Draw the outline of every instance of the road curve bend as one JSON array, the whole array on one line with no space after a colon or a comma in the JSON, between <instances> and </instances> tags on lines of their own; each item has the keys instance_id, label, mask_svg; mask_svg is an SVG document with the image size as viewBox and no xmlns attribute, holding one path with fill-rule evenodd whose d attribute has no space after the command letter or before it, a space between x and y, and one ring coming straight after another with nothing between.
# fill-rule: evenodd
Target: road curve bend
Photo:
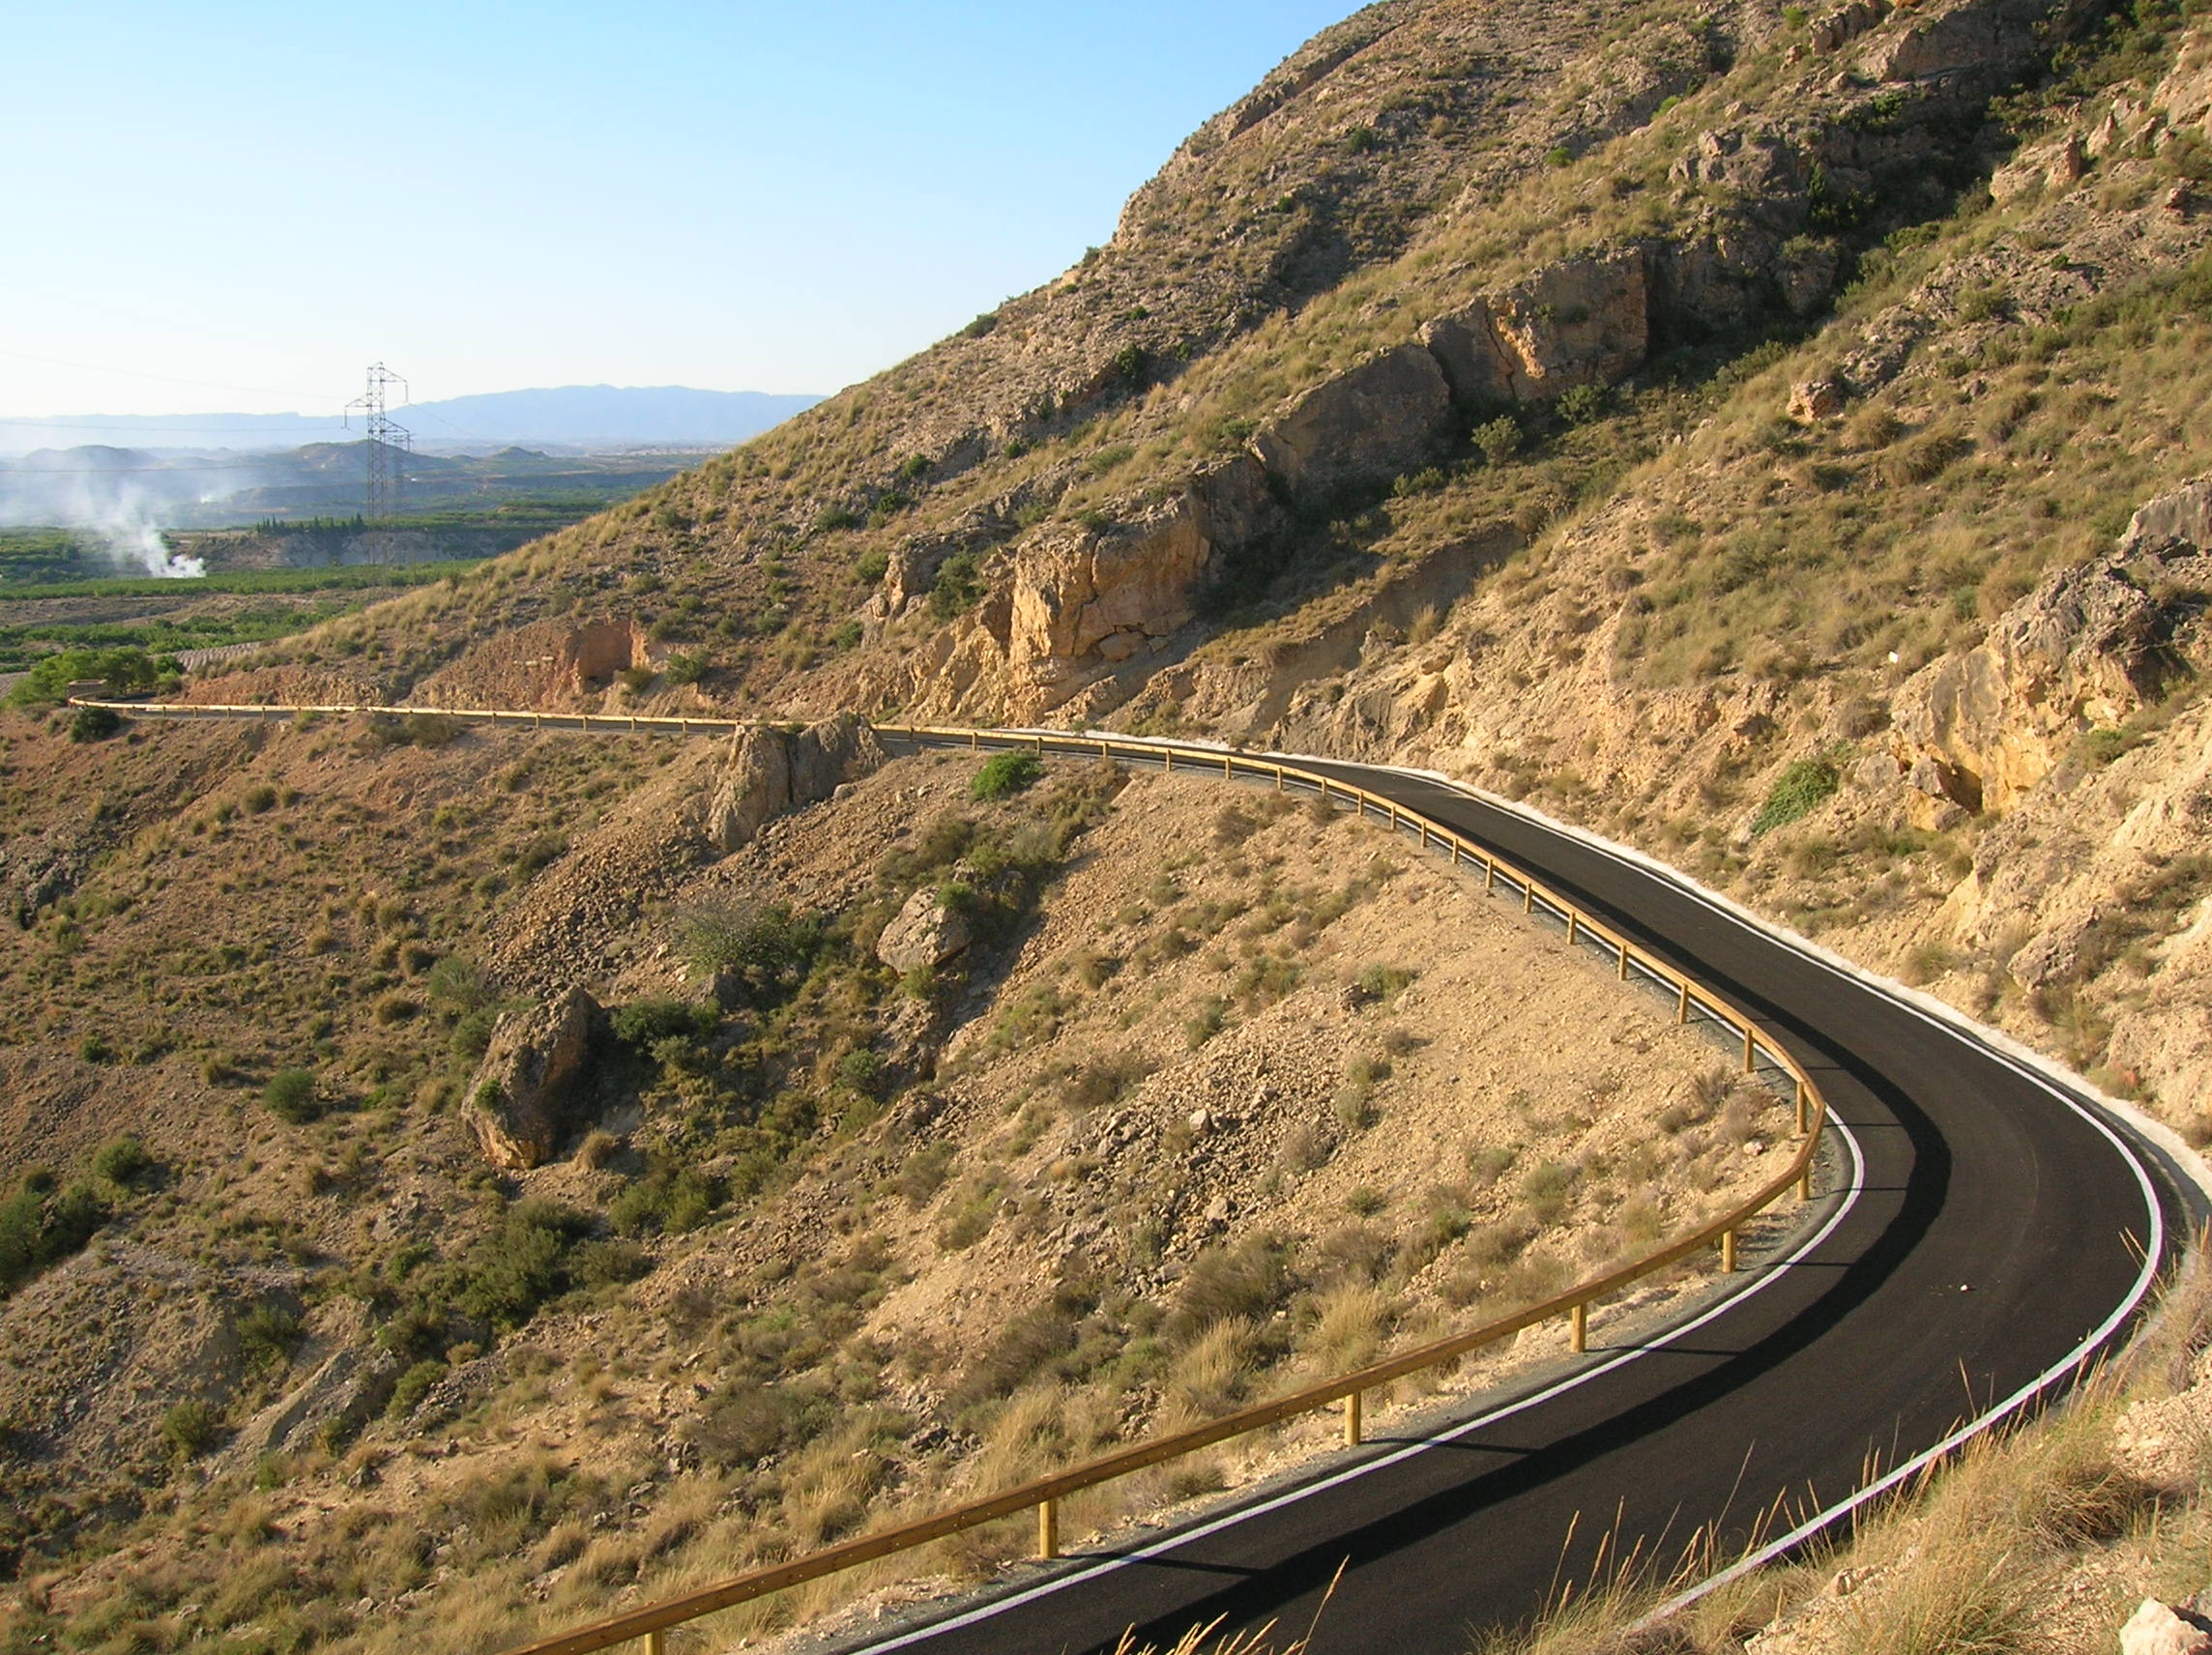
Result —
<instances>
[{"instance_id":1,"label":"road curve bend","mask_svg":"<svg viewBox=\"0 0 2212 1655\"><path fill-rule=\"evenodd\" d=\"M1609 1346L1599 1321L1583 1365L1416 1438L1378 1438L1287 1485L1271 1485L1181 1528L1027 1572L979 1600L923 1609L838 1647L963 1655L1089 1655L1132 1640L1168 1646L1193 1624L1305 1630L1334 1581L1315 1655L1463 1655L1483 1631L1528 1621L1564 1582L1586 1582L1624 1555L1671 1572L1695 1541L1703 1573L1749 1564L1838 1520L1973 1433L2058 1395L2129 1332L2186 1229L2184 1198L2159 1151L2034 1067L1752 920L1664 870L1518 810L1415 772L1283 755L1302 771L1350 782L1527 869L1584 910L1751 1013L1820 1085L1842 1150L1843 1191L1812 1231L1712 1307L1641 1344ZM739 722L421 709L473 723L684 736L728 734ZM1079 746L1064 731L942 734L880 729L886 748ZM113 705L132 716L260 718L409 709Z\"/></svg>"},{"instance_id":2,"label":"road curve bend","mask_svg":"<svg viewBox=\"0 0 2212 1655\"><path fill-rule=\"evenodd\" d=\"M1312 1475L1125 1549L1086 1553L998 1593L840 1646L984 1655L1073 1655L1113 1648L1125 1634L1165 1647L1196 1623L1305 1630L1334 1580L1316 1655L1462 1655L1484 1630L1527 1621L1565 1581L1586 1581L1624 1554L1673 1568L1700 1534L1711 1568L1768 1550L1832 1523L1969 1432L2059 1393L2129 1330L2182 1232L2180 1200L2155 1159L2091 1104L1952 1025L1788 943L1656 868L1427 775L1300 757L1299 767L1354 784L1496 850L1752 1012L1818 1077L1839 1130L1848 1189L1822 1225L1742 1292L1639 1349L1608 1348L1600 1332L1583 1368L1415 1441L1380 1439Z\"/></svg>"}]
</instances>

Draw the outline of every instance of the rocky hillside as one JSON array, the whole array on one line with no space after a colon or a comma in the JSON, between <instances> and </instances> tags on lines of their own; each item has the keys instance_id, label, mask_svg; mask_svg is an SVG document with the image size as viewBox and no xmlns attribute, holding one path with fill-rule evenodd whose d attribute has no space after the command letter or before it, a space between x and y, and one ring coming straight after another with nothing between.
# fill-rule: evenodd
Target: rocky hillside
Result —
<instances>
[{"instance_id":1,"label":"rocky hillside","mask_svg":"<svg viewBox=\"0 0 2212 1655\"><path fill-rule=\"evenodd\" d=\"M2019 0L1613 11L1388 0L1324 35L1181 147L1082 265L883 376L622 508L187 685L201 700L403 700L424 711L364 724L120 735L12 715L0 735L5 1083L0 1391L15 1644L165 1648L226 1627L234 1643L483 1641L1178 1416L1478 1303L1501 1302L1735 1188L1769 1128L1610 998L1621 1062L1560 1067L1548 1025L1473 1030L1452 1008L1508 972L1586 1026L1576 967L1495 936L1470 903L1464 955L1413 935L1405 910L1470 900L1338 824L1078 770L989 782L948 761L886 763L859 714L1111 725L1427 765L1638 844L1854 957L1949 997L2196 1133L2212 1099L2205 601L2212 591L2212 27L2183 0L2115 14ZM460 735L436 707L765 712L791 725L730 747ZM1442 1099L1468 1073L1531 1075L1451 1125ZM124 1302L157 1306L144 1333L75 1337ZM1375 1108L1405 1126L1406 1158L1368 1129Z\"/></svg>"}]
</instances>

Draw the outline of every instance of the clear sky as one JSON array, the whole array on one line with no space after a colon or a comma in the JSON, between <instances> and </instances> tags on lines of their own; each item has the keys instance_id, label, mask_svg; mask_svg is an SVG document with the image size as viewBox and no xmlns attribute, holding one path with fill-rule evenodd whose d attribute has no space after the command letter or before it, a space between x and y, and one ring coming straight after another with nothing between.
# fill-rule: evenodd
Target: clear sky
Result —
<instances>
[{"instance_id":1,"label":"clear sky","mask_svg":"<svg viewBox=\"0 0 2212 1655\"><path fill-rule=\"evenodd\" d=\"M827 392L891 363L1107 240L1122 201L1195 129L1354 0L789 0L343 4L52 0L11 10L9 95L1 101L0 414L336 411L378 358L408 377L415 399L577 382Z\"/></svg>"}]
</instances>

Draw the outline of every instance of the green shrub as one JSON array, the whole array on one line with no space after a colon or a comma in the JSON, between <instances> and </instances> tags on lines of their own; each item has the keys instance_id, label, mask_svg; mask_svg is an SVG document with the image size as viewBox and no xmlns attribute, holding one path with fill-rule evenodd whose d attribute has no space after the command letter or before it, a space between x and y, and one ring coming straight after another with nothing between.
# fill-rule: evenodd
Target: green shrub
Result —
<instances>
[{"instance_id":1,"label":"green shrub","mask_svg":"<svg viewBox=\"0 0 2212 1655\"><path fill-rule=\"evenodd\" d=\"M854 563L855 577L863 584L871 586L880 583L888 572L889 565L888 554L880 548L872 548L862 553Z\"/></svg>"},{"instance_id":2,"label":"green shrub","mask_svg":"<svg viewBox=\"0 0 2212 1655\"><path fill-rule=\"evenodd\" d=\"M1838 791L1841 779L1837 766L1826 755L1794 761L1784 769L1770 789L1752 825L1753 834L1761 835L1805 817Z\"/></svg>"},{"instance_id":3,"label":"green shrub","mask_svg":"<svg viewBox=\"0 0 2212 1655\"><path fill-rule=\"evenodd\" d=\"M242 1355L251 1368L278 1371L287 1366L304 1330L300 1318L278 1305L264 1303L254 1307L238 1322L237 1335Z\"/></svg>"},{"instance_id":4,"label":"green shrub","mask_svg":"<svg viewBox=\"0 0 2212 1655\"><path fill-rule=\"evenodd\" d=\"M1572 387L1560 395L1555 405L1557 413L1568 424L1577 426L1590 422L1604 413L1607 403L1607 392L1599 385L1586 384Z\"/></svg>"},{"instance_id":5,"label":"green shrub","mask_svg":"<svg viewBox=\"0 0 2212 1655\"><path fill-rule=\"evenodd\" d=\"M395 1383L387 1408L388 1414L394 1419L403 1419L412 1413L427 1393L448 1372L447 1365L441 1360L425 1359L409 1367Z\"/></svg>"},{"instance_id":6,"label":"green shrub","mask_svg":"<svg viewBox=\"0 0 2212 1655\"><path fill-rule=\"evenodd\" d=\"M9 1292L44 1268L77 1252L108 1218L108 1207L94 1184L79 1179L56 1193L52 1174L37 1167L21 1175L15 1193L0 1204L0 1293Z\"/></svg>"},{"instance_id":7,"label":"green shrub","mask_svg":"<svg viewBox=\"0 0 2212 1655\"><path fill-rule=\"evenodd\" d=\"M549 830L533 837L514 857L514 865L524 878L535 875L564 854L568 848L568 838L556 831Z\"/></svg>"},{"instance_id":8,"label":"green shrub","mask_svg":"<svg viewBox=\"0 0 2212 1655\"><path fill-rule=\"evenodd\" d=\"M648 1051L664 1039L710 1035L719 1023L718 1013L711 1006L694 1004L670 997L653 997L618 1007L611 1015L611 1028L617 1039L641 1051Z\"/></svg>"},{"instance_id":9,"label":"green shrub","mask_svg":"<svg viewBox=\"0 0 2212 1655\"><path fill-rule=\"evenodd\" d=\"M264 1102L279 1118L294 1124L302 1124L316 1118L320 1112L315 1078L309 1070L294 1068L282 1071L272 1077L264 1091Z\"/></svg>"},{"instance_id":10,"label":"green shrub","mask_svg":"<svg viewBox=\"0 0 2212 1655\"><path fill-rule=\"evenodd\" d=\"M458 1012L474 1010L488 1004L492 998L491 983L480 968L458 955L448 955L438 960L429 970L424 985L431 1001L442 1008Z\"/></svg>"},{"instance_id":11,"label":"green shrub","mask_svg":"<svg viewBox=\"0 0 2212 1655\"><path fill-rule=\"evenodd\" d=\"M91 1168L95 1176L117 1187L127 1187L153 1167L154 1163L141 1142L134 1137L126 1136L110 1140L102 1146L92 1158Z\"/></svg>"},{"instance_id":12,"label":"green shrub","mask_svg":"<svg viewBox=\"0 0 2212 1655\"><path fill-rule=\"evenodd\" d=\"M80 707L74 711L70 721L69 734L72 741L81 743L99 741L111 736L120 729L122 720L114 711L102 707Z\"/></svg>"},{"instance_id":13,"label":"green shrub","mask_svg":"<svg viewBox=\"0 0 2212 1655\"><path fill-rule=\"evenodd\" d=\"M497 1024L497 1010L487 1006L468 1012L455 1023L450 1046L456 1059L472 1063L480 1060L487 1051Z\"/></svg>"},{"instance_id":14,"label":"green shrub","mask_svg":"<svg viewBox=\"0 0 2212 1655\"><path fill-rule=\"evenodd\" d=\"M697 683L705 675L712 664L710 656L703 650L689 653L671 653L664 664L665 677L671 684L682 686Z\"/></svg>"},{"instance_id":15,"label":"green shrub","mask_svg":"<svg viewBox=\"0 0 2212 1655\"><path fill-rule=\"evenodd\" d=\"M1167 1327L1172 1337L1188 1341L1223 1320L1263 1320L1287 1302L1299 1286L1289 1242L1277 1237L1258 1234L1231 1247L1211 1247L1194 1257L1182 1282Z\"/></svg>"},{"instance_id":16,"label":"green shrub","mask_svg":"<svg viewBox=\"0 0 2212 1655\"><path fill-rule=\"evenodd\" d=\"M1512 415L1502 415L1475 428L1472 435L1475 447L1482 452L1486 461L1493 466L1501 465L1519 450L1524 440L1524 434L1518 421Z\"/></svg>"},{"instance_id":17,"label":"green shrub","mask_svg":"<svg viewBox=\"0 0 2212 1655\"><path fill-rule=\"evenodd\" d=\"M634 1235L655 1231L670 1234L685 1233L704 1224L728 1196L723 1186L697 1169L656 1160L645 1176L624 1188L608 1205L608 1221L622 1234Z\"/></svg>"},{"instance_id":18,"label":"green shrub","mask_svg":"<svg viewBox=\"0 0 2212 1655\"><path fill-rule=\"evenodd\" d=\"M507 1331L525 1324L540 1305L571 1286L568 1252L586 1234L587 1222L578 1214L548 1200L533 1198L510 1207L496 1227L478 1239L462 1262L464 1279L456 1300L463 1311Z\"/></svg>"},{"instance_id":19,"label":"green shrub","mask_svg":"<svg viewBox=\"0 0 2212 1655\"><path fill-rule=\"evenodd\" d=\"M141 649L123 648L106 650L70 649L41 658L8 693L8 704L23 708L48 707L64 700L71 682L99 681L110 695L149 693L163 686L164 680L173 681L181 670L173 657L154 658Z\"/></svg>"},{"instance_id":20,"label":"green shrub","mask_svg":"<svg viewBox=\"0 0 2212 1655\"><path fill-rule=\"evenodd\" d=\"M679 918L678 952L698 975L723 978L742 1000L761 1007L779 1002L803 980L824 942L821 924L780 904L709 904L690 908Z\"/></svg>"},{"instance_id":21,"label":"green shrub","mask_svg":"<svg viewBox=\"0 0 2212 1655\"><path fill-rule=\"evenodd\" d=\"M960 552L948 557L940 567L929 592L929 605L932 616L940 621L948 621L975 605L984 594L979 575L979 559L975 552Z\"/></svg>"},{"instance_id":22,"label":"green shrub","mask_svg":"<svg viewBox=\"0 0 2212 1655\"><path fill-rule=\"evenodd\" d=\"M1025 791L1042 777L1045 769L1035 754L1020 751L1009 751L995 755L984 763L972 782L971 797L979 802L1004 798Z\"/></svg>"},{"instance_id":23,"label":"green shrub","mask_svg":"<svg viewBox=\"0 0 2212 1655\"><path fill-rule=\"evenodd\" d=\"M213 1411L205 1402L192 1399L176 1403L163 1415L160 1434L170 1450L180 1461L195 1459L212 1445L217 1434L217 1420Z\"/></svg>"}]
</instances>

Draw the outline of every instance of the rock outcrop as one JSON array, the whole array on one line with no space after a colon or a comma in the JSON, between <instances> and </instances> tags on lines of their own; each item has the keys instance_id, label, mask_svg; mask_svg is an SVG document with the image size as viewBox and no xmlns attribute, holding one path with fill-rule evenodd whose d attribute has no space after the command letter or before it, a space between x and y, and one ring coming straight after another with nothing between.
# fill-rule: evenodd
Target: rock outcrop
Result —
<instances>
[{"instance_id":1,"label":"rock outcrop","mask_svg":"<svg viewBox=\"0 0 2212 1655\"><path fill-rule=\"evenodd\" d=\"M1247 453L1202 471L1177 497L1127 524L1041 536L1023 546L1016 559L1006 635L1007 663L1037 708L1058 707L1098 670L1131 660L1194 619L1193 601L1224 552L1250 544L1272 532L1281 518L1260 463Z\"/></svg>"},{"instance_id":2,"label":"rock outcrop","mask_svg":"<svg viewBox=\"0 0 2212 1655\"><path fill-rule=\"evenodd\" d=\"M842 783L872 771L885 758L871 728L857 715L846 713L795 732L772 726L752 726L732 737L729 759L708 801L702 830L711 847L724 856L749 843L767 821L786 811L824 800Z\"/></svg>"},{"instance_id":3,"label":"rock outcrop","mask_svg":"<svg viewBox=\"0 0 2212 1655\"><path fill-rule=\"evenodd\" d=\"M1429 463L1444 451L1452 431L1451 392L1436 357L1419 344L1407 344L1375 356L1299 395L1263 426L1253 439L1254 452L1295 500L1319 505Z\"/></svg>"},{"instance_id":4,"label":"rock outcrop","mask_svg":"<svg viewBox=\"0 0 2212 1655\"><path fill-rule=\"evenodd\" d=\"M937 969L966 952L973 941L972 929L960 909L946 904L935 887L915 890L878 939L876 954L883 963L899 972Z\"/></svg>"},{"instance_id":5,"label":"rock outcrop","mask_svg":"<svg viewBox=\"0 0 2212 1655\"><path fill-rule=\"evenodd\" d=\"M487 1161L504 1170L523 1171L541 1165L586 1123L593 1055L607 1024L602 1006L579 985L555 1002L501 1016L482 1060L468 1086L469 1115Z\"/></svg>"},{"instance_id":6,"label":"rock outcrop","mask_svg":"<svg viewBox=\"0 0 2212 1655\"><path fill-rule=\"evenodd\" d=\"M1578 385L1611 384L1643 363L1649 340L1649 301L1644 257L1638 250L1624 249L1563 260L1499 293L1485 296L1429 325L1423 337L1448 380L1453 396L1469 407L1548 400Z\"/></svg>"},{"instance_id":7,"label":"rock outcrop","mask_svg":"<svg viewBox=\"0 0 2212 1655\"><path fill-rule=\"evenodd\" d=\"M1891 711L1898 759L1912 788L1973 811L2005 804L2049 774L2073 740L2090 727L2118 725L2159 691L2177 660L2176 627L2202 607L2201 594L2212 587L2212 559L2193 537L2212 540L2212 479L2201 479L2141 508L2114 554L2054 576L2004 613L1978 648L1942 656L1906 682Z\"/></svg>"},{"instance_id":8,"label":"rock outcrop","mask_svg":"<svg viewBox=\"0 0 2212 1655\"><path fill-rule=\"evenodd\" d=\"M2212 552L2212 475L2194 479L2145 504L2134 513L2117 548L2122 557L2177 550Z\"/></svg>"}]
</instances>

